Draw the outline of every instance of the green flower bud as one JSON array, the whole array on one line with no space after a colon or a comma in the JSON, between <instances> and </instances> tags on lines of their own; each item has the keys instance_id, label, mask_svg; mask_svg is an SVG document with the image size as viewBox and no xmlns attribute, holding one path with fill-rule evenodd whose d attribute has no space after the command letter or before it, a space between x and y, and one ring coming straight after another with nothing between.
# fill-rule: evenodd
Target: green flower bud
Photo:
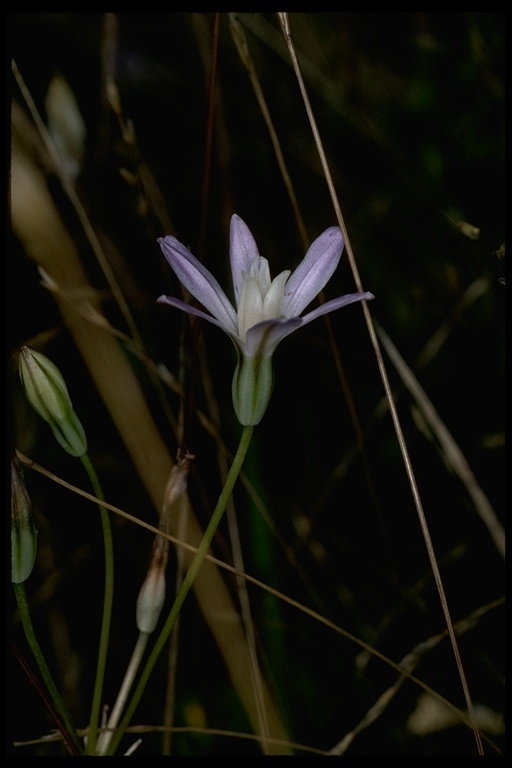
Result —
<instances>
[{"instance_id":1,"label":"green flower bud","mask_svg":"<svg viewBox=\"0 0 512 768\"><path fill-rule=\"evenodd\" d=\"M19 373L27 398L33 407L50 426L58 442L70 455L79 457L85 454L87 450L87 442L85 432L73 408L64 379L56 366L44 355L24 345L20 350L19 363Z\"/></svg>"},{"instance_id":2,"label":"green flower bud","mask_svg":"<svg viewBox=\"0 0 512 768\"><path fill-rule=\"evenodd\" d=\"M18 584L24 582L32 572L36 558L37 544L37 534L31 512L31 502L24 483L22 467L14 456L11 461L11 582Z\"/></svg>"}]
</instances>

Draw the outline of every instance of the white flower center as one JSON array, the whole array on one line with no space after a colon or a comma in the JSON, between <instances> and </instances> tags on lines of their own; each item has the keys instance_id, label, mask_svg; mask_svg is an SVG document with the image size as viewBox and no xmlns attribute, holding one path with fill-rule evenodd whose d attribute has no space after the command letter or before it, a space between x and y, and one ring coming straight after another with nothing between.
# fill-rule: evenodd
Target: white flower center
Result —
<instances>
[{"instance_id":1,"label":"white flower center","mask_svg":"<svg viewBox=\"0 0 512 768\"><path fill-rule=\"evenodd\" d=\"M246 334L249 329L258 323L267 320L278 318L282 315L282 304L285 284L290 274L290 270L283 271L271 281L268 260L262 257L257 257L252 262L248 272L243 272L243 280L238 310L238 326L239 336L242 341L246 341Z\"/></svg>"}]
</instances>

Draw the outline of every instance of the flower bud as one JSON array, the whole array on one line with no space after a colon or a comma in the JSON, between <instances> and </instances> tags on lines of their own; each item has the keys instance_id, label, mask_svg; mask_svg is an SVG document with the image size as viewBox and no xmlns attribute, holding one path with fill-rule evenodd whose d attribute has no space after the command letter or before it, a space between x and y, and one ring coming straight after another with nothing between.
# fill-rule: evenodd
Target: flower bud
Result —
<instances>
[{"instance_id":1,"label":"flower bud","mask_svg":"<svg viewBox=\"0 0 512 768\"><path fill-rule=\"evenodd\" d=\"M165 601L166 589L165 576L163 570L158 567L151 567L142 586L137 599L136 620L139 631L149 634L153 632L156 626Z\"/></svg>"},{"instance_id":2,"label":"flower bud","mask_svg":"<svg viewBox=\"0 0 512 768\"><path fill-rule=\"evenodd\" d=\"M36 558L37 544L37 534L31 512L31 502L25 485L21 466L14 456L11 461L11 582L18 584L24 582L32 572Z\"/></svg>"},{"instance_id":3,"label":"flower bud","mask_svg":"<svg viewBox=\"0 0 512 768\"><path fill-rule=\"evenodd\" d=\"M235 412L240 423L245 426L256 425L261 421L270 401L273 387L272 357L259 354L253 357L240 355L232 384L232 395Z\"/></svg>"},{"instance_id":4,"label":"flower bud","mask_svg":"<svg viewBox=\"0 0 512 768\"><path fill-rule=\"evenodd\" d=\"M58 442L70 455L79 457L87 452L87 442L85 432L73 408L64 379L56 366L44 355L24 345L20 350L19 363L19 373L27 398L33 407L50 426Z\"/></svg>"}]
</instances>

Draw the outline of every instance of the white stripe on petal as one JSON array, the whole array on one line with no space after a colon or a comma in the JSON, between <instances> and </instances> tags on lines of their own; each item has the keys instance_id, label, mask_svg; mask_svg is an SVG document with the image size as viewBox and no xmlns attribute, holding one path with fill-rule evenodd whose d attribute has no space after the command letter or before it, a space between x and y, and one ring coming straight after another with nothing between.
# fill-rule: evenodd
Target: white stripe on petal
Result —
<instances>
[{"instance_id":1,"label":"white stripe on petal","mask_svg":"<svg viewBox=\"0 0 512 768\"><path fill-rule=\"evenodd\" d=\"M205 308L209 310L223 328L231 333L237 333L237 318L235 310L217 281L209 271L193 254L175 238L171 236L167 236L158 240L160 246L169 264L182 284Z\"/></svg>"},{"instance_id":2,"label":"white stripe on petal","mask_svg":"<svg viewBox=\"0 0 512 768\"><path fill-rule=\"evenodd\" d=\"M343 239L341 231L338 227L330 227L321 234L312 244L303 260L291 275L285 287L282 309L285 317L292 317L299 316L303 311L325 286L338 265L343 247Z\"/></svg>"}]
</instances>

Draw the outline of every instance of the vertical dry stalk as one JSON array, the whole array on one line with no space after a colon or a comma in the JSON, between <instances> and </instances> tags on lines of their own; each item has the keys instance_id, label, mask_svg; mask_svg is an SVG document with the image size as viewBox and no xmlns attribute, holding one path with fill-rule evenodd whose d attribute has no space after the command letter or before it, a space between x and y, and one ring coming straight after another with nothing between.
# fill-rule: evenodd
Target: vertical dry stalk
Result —
<instances>
[{"instance_id":1,"label":"vertical dry stalk","mask_svg":"<svg viewBox=\"0 0 512 768\"><path fill-rule=\"evenodd\" d=\"M38 137L14 104L11 179L12 220L14 232L23 244L27 255L46 272L58 289L53 295L95 385L116 426L136 469L156 509L160 512L173 462L154 422L138 380L117 341L108 329L85 319L85 298L99 312L99 303L84 271L77 248L64 226L47 187L38 156L34 158L33 149L41 146ZM194 591L204 617L218 645L231 678L256 733L258 729L257 707L249 674L250 656L242 624L218 568L206 561L194 583ZM270 734L277 739L287 739L286 731L270 690L265 685L265 701ZM202 531L187 499L188 542L197 548L202 538ZM176 521L170 519L169 532L176 534ZM192 557L188 551L184 556L185 568L191 563Z\"/></svg>"},{"instance_id":2,"label":"vertical dry stalk","mask_svg":"<svg viewBox=\"0 0 512 768\"><path fill-rule=\"evenodd\" d=\"M483 756L483 748L478 726L474 714L474 709L462 662L445 591L433 544L408 449L393 398L392 392L374 324L366 302L361 302L370 339L373 347L382 381L389 403L390 411L421 528L451 642L460 679L475 737L478 753ZM278 15L313 135L335 212L344 237L347 254L358 291L363 291L362 283L355 257L352 250L349 237L319 132L302 75L291 33L288 14L285 12Z\"/></svg>"}]
</instances>

